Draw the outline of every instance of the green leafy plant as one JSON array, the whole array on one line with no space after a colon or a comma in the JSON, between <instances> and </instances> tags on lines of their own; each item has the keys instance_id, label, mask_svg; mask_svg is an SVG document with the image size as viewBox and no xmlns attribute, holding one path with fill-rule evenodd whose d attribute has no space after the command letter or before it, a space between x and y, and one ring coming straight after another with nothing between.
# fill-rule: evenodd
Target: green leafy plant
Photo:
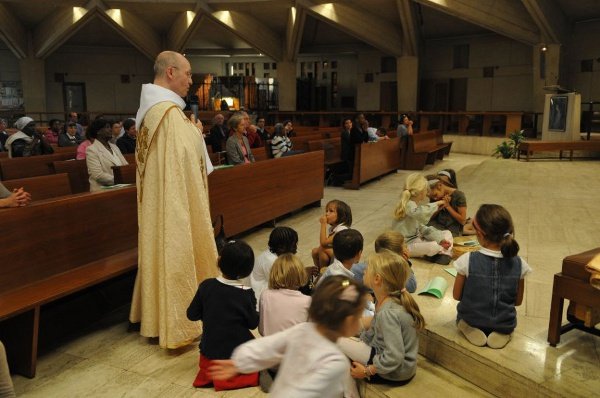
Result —
<instances>
[{"instance_id":1,"label":"green leafy plant","mask_svg":"<svg viewBox=\"0 0 600 398\"><path fill-rule=\"evenodd\" d=\"M524 139L524 131L522 130L520 131L515 131L510 134L508 141L504 141L496 147L492 155L496 157L501 157L505 159L508 159L512 157L516 157L517 152L520 144Z\"/></svg>"},{"instance_id":2,"label":"green leafy plant","mask_svg":"<svg viewBox=\"0 0 600 398\"><path fill-rule=\"evenodd\" d=\"M509 159L513 156L515 152L514 145L512 141L504 141L496 147L492 155L498 158L501 157L505 159Z\"/></svg>"}]
</instances>

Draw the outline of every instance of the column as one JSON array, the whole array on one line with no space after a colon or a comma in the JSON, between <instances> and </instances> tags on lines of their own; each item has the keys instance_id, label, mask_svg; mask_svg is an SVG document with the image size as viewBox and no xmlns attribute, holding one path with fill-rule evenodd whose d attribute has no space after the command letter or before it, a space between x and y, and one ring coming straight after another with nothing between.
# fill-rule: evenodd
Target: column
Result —
<instances>
[{"instance_id":1,"label":"column","mask_svg":"<svg viewBox=\"0 0 600 398\"><path fill-rule=\"evenodd\" d=\"M296 111L296 62L285 61L277 62L277 75L279 99L279 111Z\"/></svg>"},{"instance_id":2,"label":"column","mask_svg":"<svg viewBox=\"0 0 600 398\"><path fill-rule=\"evenodd\" d=\"M418 77L418 57L414 56L402 56L397 58L397 62L398 108L398 112L402 112L417 111Z\"/></svg>"},{"instance_id":3,"label":"column","mask_svg":"<svg viewBox=\"0 0 600 398\"><path fill-rule=\"evenodd\" d=\"M46 112L46 93L45 70L45 60L35 57L33 53L33 48L31 36L28 41L28 54L26 58L19 60L19 65L25 110L28 112Z\"/></svg>"}]
</instances>

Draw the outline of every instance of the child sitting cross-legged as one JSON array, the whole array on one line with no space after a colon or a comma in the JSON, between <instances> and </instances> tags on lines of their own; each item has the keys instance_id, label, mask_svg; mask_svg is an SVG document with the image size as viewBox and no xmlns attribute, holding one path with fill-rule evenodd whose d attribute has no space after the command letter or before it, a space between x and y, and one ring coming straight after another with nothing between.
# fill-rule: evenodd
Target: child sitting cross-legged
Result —
<instances>
[{"instance_id":1,"label":"child sitting cross-legged","mask_svg":"<svg viewBox=\"0 0 600 398\"><path fill-rule=\"evenodd\" d=\"M338 340L338 345L352 361L351 374L356 379L368 378L372 381L379 381L406 384L414 377L417 369L418 335L417 331L424 328L425 323L418 306L406 288L406 282L411 271L405 259L399 255L387 250L370 256L364 278L365 285L373 290L377 302L374 319L365 322L360 338L346 338Z\"/></svg>"},{"instance_id":2,"label":"child sitting cross-legged","mask_svg":"<svg viewBox=\"0 0 600 398\"><path fill-rule=\"evenodd\" d=\"M258 373L243 374L226 380L214 380L208 372L208 368L214 360L229 358L236 347L254 338L250 331L258 326L259 316L256 310L256 300L253 290L240 281L251 273L254 262L254 255L250 246L242 241L231 241L226 244L221 251L218 264L223 276L204 280L199 286L197 292L187 310L187 318L193 321L201 320L203 324L203 331L200 342L200 348L199 371L193 383L194 387L204 387L213 384L216 391L241 388L258 385Z\"/></svg>"}]
</instances>

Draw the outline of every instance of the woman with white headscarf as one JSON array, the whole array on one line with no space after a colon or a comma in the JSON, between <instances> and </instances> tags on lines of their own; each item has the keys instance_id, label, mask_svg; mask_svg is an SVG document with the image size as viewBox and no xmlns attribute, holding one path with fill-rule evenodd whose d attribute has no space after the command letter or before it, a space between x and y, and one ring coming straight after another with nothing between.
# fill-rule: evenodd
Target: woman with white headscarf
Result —
<instances>
[{"instance_id":1,"label":"woman with white headscarf","mask_svg":"<svg viewBox=\"0 0 600 398\"><path fill-rule=\"evenodd\" d=\"M6 141L5 147L9 153L9 157L26 157L47 154L51 154L55 151L45 139L42 134L36 131L34 119L24 116L15 121L15 126L19 131L11 135Z\"/></svg>"}]
</instances>

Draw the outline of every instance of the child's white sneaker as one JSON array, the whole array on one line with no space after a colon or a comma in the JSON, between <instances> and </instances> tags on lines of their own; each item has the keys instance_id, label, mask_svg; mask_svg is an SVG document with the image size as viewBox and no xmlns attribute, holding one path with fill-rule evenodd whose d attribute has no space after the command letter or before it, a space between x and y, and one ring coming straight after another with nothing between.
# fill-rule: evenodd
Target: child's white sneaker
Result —
<instances>
[{"instance_id":1,"label":"child's white sneaker","mask_svg":"<svg viewBox=\"0 0 600 398\"><path fill-rule=\"evenodd\" d=\"M479 329L473 327L469 325L462 319L458 323L458 328L463 334L470 343L476 346L480 347L485 346L488 341L487 337L483 331Z\"/></svg>"},{"instance_id":2,"label":"child's white sneaker","mask_svg":"<svg viewBox=\"0 0 600 398\"><path fill-rule=\"evenodd\" d=\"M487 339L487 345L491 348L496 349L500 349L506 346L507 344L511 339L511 334L503 334L495 332L490 333L490 334Z\"/></svg>"}]
</instances>

